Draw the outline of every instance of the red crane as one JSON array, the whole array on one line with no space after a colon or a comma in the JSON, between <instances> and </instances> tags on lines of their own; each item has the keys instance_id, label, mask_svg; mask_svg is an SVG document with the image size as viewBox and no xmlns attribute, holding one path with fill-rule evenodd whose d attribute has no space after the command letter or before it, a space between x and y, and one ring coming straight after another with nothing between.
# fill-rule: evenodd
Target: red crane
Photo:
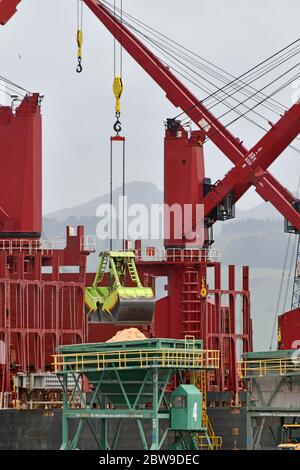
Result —
<instances>
[{"instance_id":1,"label":"red crane","mask_svg":"<svg viewBox=\"0 0 300 470\"><path fill-rule=\"evenodd\" d=\"M17 10L17 5L22 1L20 0L0 0L0 24L2 25L6 24L9 19L15 14Z\"/></svg>"},{"instance_id":2,"label":"red crane","mask_svg":"<svg viewBox=\"0 0 300 470\"><path fill-rule=\"evenodd\" d=\"M279 119L259 142L249 150L234 136L214 116L143 43L98 0L83 0L86 5L99 19L127 51L166 93L167 97L175 107L180 107L203 132L230 160L235 165L229 173L220 181L198 202L204 204L205 217L209 217L218 204L220 204L229 193L234 193L234 203L238 201L252 185L265 201L269 201L296 229L300 231L300 217L297 202L291 193L285 188L267 171L269 167L300 132L300 102L297 103ZM20 0L0 0L0 24L5 24L15 12ZM211 222L214 223L214 218L210 217Z\"/></svg>"},{"instance_id":3,"label":"red crane","mask_svg":"<svg viewBox=\"0 0 300 470\"><path fill-rule=\"evenodd\" d=\"M196 125L200 129L189 138L178 123L169 121L166 132L165 149L165 196L166 202L193 203L204 204L204 212L207 226L212 225L217 219L215 211L225 198L232 194L233 203L237 202L251 186L255 186L256 190L266 201L270 201L295 229L300 230L300 216L297 202L291 193L286 189L267 171L271 164L300 132L300 103L293 105L250 151L215 117L143 43L98 0L83 0L87 7L92 11L128 52L165 92L167 97L173 105L182 109ZM156 335L178 337L186 334L190 334L203 339L205 347L221 350L222 361L220 375L215 381L216 386L215 390L230 390L236 392L239 388L236 372L236 340L242 341L244 352L252 349L252 333L250 315L248 283L248 268L243 268L243 286L241 291L236 291L234 266L229 266L229 285L227 290L221 289L220 263L207 259L205 253L184 252L178 257L168 258L163 262L140 262L140 267L144 272L157 276L167 276L169 280L168 287L168 296L158 302L154 326ZM207 136L229 159L235 165L224 178L206 191L204 187L203 141ZM200 289L206 279L207 268L213 268L215 276L215 287L207 292L214 295L215 303L208 301L206 296L199 298ZM0 23L4 24L13 14L20 0L1 0L0 5ZM238 294L243 296L242 320L243 325L241 334L235 333L235 298ZM229 307L222 307L222 298L225 294L229 296ZM165 240L166 247L177 245L175 240ZM171 189L175 178L177 183L175 192ZM180 149L186 158L179 160ZM189 244L184 242L180 244L184 247ZM102 334L106 330L101 326Z\"/></svg>"},{"instance_id":4,"label":"red crane","mask_svg":"<svg viewBox=\"0 0 300 470\"><path fill-rule=\"evenodd\" d=\"M181 108L198 127L203 130L206 136L211 139L218 148L234 163L235 167L198 203L204 203L205 216L209 215L213 210L226 196L230 192L234 191L234 203L247 191L251 185L255 185L256 190L266 201L270 201L283 216L299 230L300 226L300 215L294 206L296 202L294 198L267 170L271 164L294 139L300 133L300 103L296 103L267 133L249 152L238 139L231 134L176 77L153 53L120 22L116 19L99 0L83 0L86 4L128 52L157 83L166 93L167 98L177 107Z\"/></svg>"},{"instance_id":5,"label":"red crane","mask_svg":"<svg viewBox=\"0 0 300 470\"><path fill-rule=\"evenodd\" d=\"M169 203L197 202L204 205L204 215L208 225L214 223L216 219L214 212L229 194L233 194L234 204L253 185L264 200L270 201L285 218L299 231L300 225L300 216L297 202L291 193L283 187L267 170L270 165L294 139L300 133L300 103L297 103L275 123L262 139L251 149L247 150L237 138L233 136L150 50L98 0L83 0L86 4L127 51L164 91L173 105L182 109L202 132L195 131L189 140L181 127L179 135L176 131L176 123L170 121L167 127L165 143L165 201ZM203 339L205 347L220 349L222 362L219 376L212 379L209 390L230 390L235 393L240 389L236 372L237 342L242 341L243 352L252 349L252 330L249 307L248 276L247 267L243 271L243 291L237 292L235 288L235 273L234 266L229 266L229 281L228 290L221 289L220 264L205 259L185 259L185 251L181 259L168 259L164 262L141 262L140 266L145 272L158 276L168 276L168 296L158 302L154 324L155 334L169 335L175 337L190 334ZM203 185L199 190L199 184L204 183L203 151L202 144L205 137L209 138L230 160L234 165L231 171L206 194ZM215 280L214 289L210 291L216 301L213 305L206 297L199 299L199 291L208 268L213 268ZM238 295L242 296L243 301L241 334L236 334L235 313L235 300ZM227 294L229 298L229 309L222 307L221 297ZM165 240L165 246L177 245L175 240ZM181 146L184 151L184 158L179 158ZM176 192L171 188L175 180ZM184 163L185 171L180 163Z\"/></svg>"}]
</instances>

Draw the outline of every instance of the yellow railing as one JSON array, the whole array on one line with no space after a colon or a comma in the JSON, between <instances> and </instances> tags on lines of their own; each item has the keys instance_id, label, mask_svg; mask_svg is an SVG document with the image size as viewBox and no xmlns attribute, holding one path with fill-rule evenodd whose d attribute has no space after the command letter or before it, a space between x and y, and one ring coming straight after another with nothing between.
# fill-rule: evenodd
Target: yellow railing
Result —
<instances>
[{"instance_id":1,"label":"yellow railing","mask_svg":"<svg viewBox=\"0 0 300 470\"><path fill-rule=\"evenodd\" d=\"M290 357L288 358L279 358L259 360L250 360L238 362L238 373L240 378L251 377L261 377L269 375L284 375L292 373L300 375L300 362L298 358L294 360Z\"/></svg>"},{"instance_id":2,"label":"yellow railing","mask_svg":"<svg viewBox=\"0 0 300 470\"><path fill-rule=\"evenodd\" d=\"M216 436L214 435L209 437L212 448L210 447L208 442L206 436L202 435L197 435L197 447L201 450L221 450L222 446L222 437Z\"/></svg>"},{"instance_id":3,"label":"yellow railing","mask_svg":"<svg viewBox=\"0 0 300 470\"><path fill-rule=\"evenodd\" d=\"M100 352L72 353L58 354L54 356L54 371L57 373L69 368L77 372L88 370L103 370L109 368L125 369L130 367L139 368L147 368L153 366L163 368L168 368L172 367L181 368L208 369L218 369L220 362L219 350L175 349L149 349L147 350L120 350Z\"/></svg>"},{"instance_id":4,"label":"yellow railing","mask_svg":"<svg viewBox=\"0 0 300 470\"><path fill-rule=\"evenodd\" d=\"M196 439L197 447L202 450L216 450L220 450L222 446L222 437L216 436L214 430L207 413L207 383L206 370L201 371L191 372L191 381L202 393L202 427L207 429L207 433L209 437L212 447L212 449L210 447L205 436L199 433L196 434Z\"/></svg>"}]
</instances>

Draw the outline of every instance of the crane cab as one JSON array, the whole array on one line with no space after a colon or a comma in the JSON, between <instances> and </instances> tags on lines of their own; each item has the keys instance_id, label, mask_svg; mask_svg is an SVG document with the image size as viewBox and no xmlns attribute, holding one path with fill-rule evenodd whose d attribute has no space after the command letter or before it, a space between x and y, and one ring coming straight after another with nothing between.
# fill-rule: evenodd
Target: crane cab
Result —
<instances>
[{"instance_id":1,"label":"crane cab","mask_svg":"<svg viewBox=\"0 0 300 470\"><path fill-rule=\"evenodd\" d=\"M198 431L202 430L202 394L195 385L186 385L182 384L174 391L171 397L171 429L177 431Z\"/></svg>"}]
</instances>

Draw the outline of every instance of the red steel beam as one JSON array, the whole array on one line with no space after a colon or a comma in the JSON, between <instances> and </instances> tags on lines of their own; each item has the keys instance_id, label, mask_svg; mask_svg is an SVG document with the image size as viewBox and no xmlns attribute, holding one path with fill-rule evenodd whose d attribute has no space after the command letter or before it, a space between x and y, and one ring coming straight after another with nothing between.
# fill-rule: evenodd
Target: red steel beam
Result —
<instances>
[{"instance_id":1,"label":"red steel beam","mask_svg":"<svg viewBox=\"0 0 300 470\"><path fill-rule=\"evenodd\" d=\"M17 5L22 1L20 0L0 0L0 24L3 25L15 14L17 10Z\"/></svg>"},{"instance_id":2,"label":"red steel beam","mask_svg":"<svg viewBox=\"0 0 300 470\"><path fill-rule=\"evenodd\" d=\"M291 192L286 188L281 185L274 177L271 173L267 172L265 172L265 178L271 185L275 187L277 191L281 193L284 198L291 204L295 202L295 198ZM248 190L252 185L254 183L250 182L245 182L247 183L239 184L237 185L234 190L234 197L236 203ZM263 197L261 193L260 195Z\"/></svg>"},{"instance_id":3,"label":"red steel beam","mask_svg":"<svg viewBox=\"0 0 300 470\"><path fill-rule=\"evenodd\" d=\"M266 178L264 172L261 173L263 174L257 175L257 179L255 183L256 188L259 187L261 197L266 201L271 202L274 207L299 231L300 231L300 215L291 204L281 193L276 187L272 185L270 181Z\"/></svg>"},{"instance_id":4,"label":"red steel beam","mask_svg":"<svg viewBox=\"0 0 300 470\"><path fill-rule=\"evenodd\" d=\"M98 18L134 59L153 79L166 93L167 98L177 107L181 108L197 126L201 128L214 144L236 165L244 161L245 157L251 154L242 144L238 139L231 134L177 78L153 53L120 22L109 11L99 0L84 0L85 3ZM295 201L294 197L271 175L266 172L264 177L287 201L291 202ZM266 170L288 144L283 141L274 150L273 157L271 154L265 155L265 158L261 160L261 169ZM248 190L252 183L249 176L249 180L242 183L238 178L230 190L236 190L235 202ZM265 199L265 193L258 184L255 190ZM209 205L208 213L214 208ZM220 203L222 199L216 198ZM266 134L271 135L270 131ZM213 195L209 196L213 199ZM216 192L219 192L220 187Z\"/></svg>"},{"instance_id":5,"label":"red steel beam","mask_svg":"<svg viewBox=\"0 0 300 470\"><path fill-rule=\"evenodd\" d=\"M203 129L205 133L215 144L233 163L237 163L248 151L237 138L230 133L176 77L134 34L112 15L106 7L97 0L85 0L83 1L134 59L151 77L166 93L167 97L175 107L180 107L190 118L199 127Z\"/></svg>"},{"instance_id":6,"label":"red steel beam","mask_svg":"<svg viewBox=\"0 0 300 470\"><path fill-rule=\"evenodd\" d=\"M290 198L286 198L275 180L275 184L272 184L272 179L266 178L266 173L262 168L267 165L269 166L295 138L300 133L300 102L298 102L287 112L283 115L280 119L250 151L233 169L229 171L222 181L217 184L210 193L202 199L205 216L209 215L212 210L224 199L229 192L233 191L237 184L243 183L246 184L250 181L255 186L257 191L265 200L270 201L283 215L290 214L288 220L300 231L300 214L292 207Z\"/></svg>"}]
</instances>

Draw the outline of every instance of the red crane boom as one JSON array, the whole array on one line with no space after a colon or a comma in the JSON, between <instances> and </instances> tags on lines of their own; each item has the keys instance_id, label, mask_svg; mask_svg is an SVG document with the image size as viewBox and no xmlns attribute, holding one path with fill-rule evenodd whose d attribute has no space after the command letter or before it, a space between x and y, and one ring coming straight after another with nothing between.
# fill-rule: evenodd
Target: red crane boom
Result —
<instances>
[{"instance_id":1,"label":"red crane boom","mask_svg":"<svg viewBox=\"0 0 300 470\"><path fill-rule=\"evenodd\" d=\"M218 148L236 165L231 171L202 201L204 205L205 215L209 214L224 198L231 191L235 192L235 202L243 195L252 184L256 187L256 191L267 201L271 202L281 214L289 220L296 228L300 231L300 215L292 204L296 202L292 194L279 183L273 176L268 173L267 169L300 132L300 103L296 103L267 133L249 152L240 141L229 132L177 78L157 57L116 18L110 12L99 0L83 0L86 4L127 51L156 82L166 93L167 98L177 107L181 108L197 126L199 126Z\"/></svg>"},{"instance_id":2,"label":"red crane boom","mask_svg":"<svg viewBox=\"0 0 300 470\"><path fill-rule=\"evenodd\" d=\"M17 5L22 1L20 0L0 0L0 24L3 25L15 14L17 10Z\"/></svg>"}]
</instances>

